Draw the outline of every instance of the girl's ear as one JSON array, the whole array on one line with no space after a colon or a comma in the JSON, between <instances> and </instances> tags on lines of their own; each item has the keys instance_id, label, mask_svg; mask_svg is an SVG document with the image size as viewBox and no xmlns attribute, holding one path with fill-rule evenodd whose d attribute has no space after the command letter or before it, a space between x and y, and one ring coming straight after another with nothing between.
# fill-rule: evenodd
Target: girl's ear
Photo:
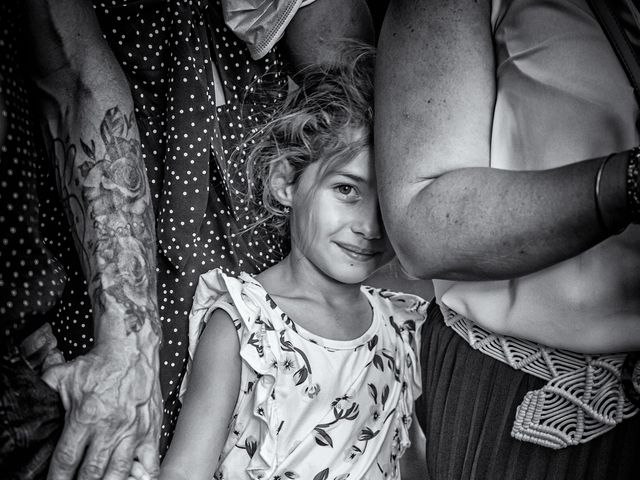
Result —
<instances>
[{"instance_id":1,"label":"girl's ear","mask_svg":"<svg viewBox=\"0 0 640 480\"><path fill-rule=\"evenodd\" d=\"M285 159L281 159L271 167L270 178L270 186L272 193L279 203L285 206L291 206L294 189L295 186L293 181L295 174L294 170L289 161Z\"/></svg>"}]
</instances>

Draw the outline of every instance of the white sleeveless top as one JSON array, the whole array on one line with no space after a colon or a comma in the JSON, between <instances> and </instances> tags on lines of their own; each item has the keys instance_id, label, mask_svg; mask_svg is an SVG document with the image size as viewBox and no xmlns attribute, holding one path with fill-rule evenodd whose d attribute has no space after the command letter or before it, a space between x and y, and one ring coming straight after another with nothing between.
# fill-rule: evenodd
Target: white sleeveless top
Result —
<instances>
[{"instance_id":1,"label":"white sleeveless top","mask_svg":"<svg viewBox=\"0 0 640 480\"><path fill-rule=\"evenodd\" d=\"M418 333L426 315L427 302L417 296L366 287L361 287L372 308L372 324L360 338L345 341L331 340L317 336L296 324L278 307L260 284L247 273L233 279L217 268L200 277L190 318L189 353L192 360L200 334L212 312L219 307L228 313L236 325L242 361L240 392L233 414L229 434L221 454L215 479L298 479L303 480L363 479L400 479L399 459L410 444L408 433L415 399L421 394L421 380L418 357L420 339Z\"/></svg>"},{"instance_id":2,"label":"white sleeveless top","mask_svg":"<svg viewBox=\"0 0 640 480\"><path fill-rule=\"evenodd\" d=\"M496 61L497 95L491 140L491 166L502 169L527 170L546 169L631 148L640 143L635 126L638 110L631 86L615 54L585 0L495 0L492 11L492 23ZM588 338L590 332L598 337L596 348L603 347L598 353L628 351L640 341L640 226L636 225L580 255L534 274L508 281L474 282L434 281L438 302L492 331L514 323L529 326L526 334L519 330L501 332L528 338L548 345L580 351L582 339ZM613 326L606 334L594 329L604 318ZM560 323L569 328L556 328Z\"/></svg>"}]
</instances>

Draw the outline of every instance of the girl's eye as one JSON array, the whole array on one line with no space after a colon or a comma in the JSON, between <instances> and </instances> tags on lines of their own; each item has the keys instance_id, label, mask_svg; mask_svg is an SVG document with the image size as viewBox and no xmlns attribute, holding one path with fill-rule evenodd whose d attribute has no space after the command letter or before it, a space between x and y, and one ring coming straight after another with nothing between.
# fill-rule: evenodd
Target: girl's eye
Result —
<instances>
[{"instance_id":1,"label":"girl's eye","mask_svg":"<svg viewBox=\"0 0 640 480\"><path fill-rule=\"evenodd\" d=\"M359 197L359 193L356 187L348 184L341 184L334 187L334 188L341 197L348 200L354 200Z\"/></svg>"},{"instance_id":2,"label":"girl's eye","mask_svg":"<svg viewBox=\"0 0 640 480\"><path fill-rule=\"evenodd\" d=\"M341 194L347 196L354 192L354 187L353 187L349 185L340 185L336 187L336 190Z\"/></svg>"}]
</instances>

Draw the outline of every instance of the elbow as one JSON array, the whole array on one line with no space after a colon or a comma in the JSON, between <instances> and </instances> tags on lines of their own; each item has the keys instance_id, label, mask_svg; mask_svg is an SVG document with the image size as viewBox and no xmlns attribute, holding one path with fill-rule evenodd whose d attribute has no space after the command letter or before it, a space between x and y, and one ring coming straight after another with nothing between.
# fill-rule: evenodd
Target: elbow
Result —
<instances>
[{"instance_id":1,"label":"elbow","mask_svg":"<svg viewBox=\"0 0 640 480\"><path fill-rule=\"evenodd\" d=\"M430 262L428 258L430 252L426 247L429 243L427 235L423 234L424 231L419 222L412 213L408 204L402 204L396 201L388 203L387 208L382 208L382 214L388 238L391 244L404 273L410 278L430 280L433 272L429 267Z\"/></svg>"},{"instance_id":2,"label":"elbow","mask_svg":"<svg viewBox=\"0 0 640 480\"><path fill-rule=\"evenodd\" d=\"M432 268L426 263L425 256L425 252L420 252L413 242L407 241L403 237L396 242L392 241L393 248L404 273L411 279L431 280L434 277Z\"/></svg>"},{"instance_id":3,"label":"elbow","mask_svg":"<svg viewBox=\"0 0 640 480\"><path fill-rule=\"evenodd\" d=\"M442 201L446 204L446 200L435 198L423 185L412 196L405 196L404 200L393 199L391 194L385 199L383 193L381 197L382 211L386 232L403 271L411 278L424 280L443 279L471 279L468 272L475 271L477 260L474 254L462 245L456 237L456 233L459 229L448 208L443 208ZM471 275L475 280L476 275Z\"/></svg>"}]
</instances>

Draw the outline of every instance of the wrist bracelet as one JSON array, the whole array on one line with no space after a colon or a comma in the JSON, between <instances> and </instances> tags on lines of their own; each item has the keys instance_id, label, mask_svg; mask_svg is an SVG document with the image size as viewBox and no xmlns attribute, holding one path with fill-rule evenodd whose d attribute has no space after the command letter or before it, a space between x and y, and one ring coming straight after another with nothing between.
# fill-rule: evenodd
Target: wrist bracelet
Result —
<instances>
[{"instance_id":1,"label":"wrist bracelet","mask_svg":"<svg viewBox=\"0 0 640 480\"><path fill-rule=\"evenodd\" d=\"M627 202L630 214L631 223L640 223L640 147L634 147L629 154L629 159L627 167L626 188Z\"/></svg>"},{"instance_id":2,"label":"wrist bracelet","mask_svg":"<svg viewBox=\"0 0 640 480\"><path fill-rule=\"evenodd\" d=\"M609 235L616 235L621 233L626 229L627 225L626 223L615 230L606 223L601 205L600 196L600 188L602 176L605 168L608 162L615 154L611 154L602 160L596 175L594 192L596 211L598 222L602 230L603 230Z\"/></svg>"},{"instance_id":3,"label":"wrist bracelet","mask_svg":"<svg viewBox=\"0 0 640 480\"><path fill-rule=\"evenodd\" d=\"M603 159L597 171L595 179L595 188L594 190L596 211L598 222L601 228L608 233L610 233L610 230L605 222L600 203L600 188L601 180L604 168L609 160L614 154L611 154Z\"/></svg>"}]
</instances>

